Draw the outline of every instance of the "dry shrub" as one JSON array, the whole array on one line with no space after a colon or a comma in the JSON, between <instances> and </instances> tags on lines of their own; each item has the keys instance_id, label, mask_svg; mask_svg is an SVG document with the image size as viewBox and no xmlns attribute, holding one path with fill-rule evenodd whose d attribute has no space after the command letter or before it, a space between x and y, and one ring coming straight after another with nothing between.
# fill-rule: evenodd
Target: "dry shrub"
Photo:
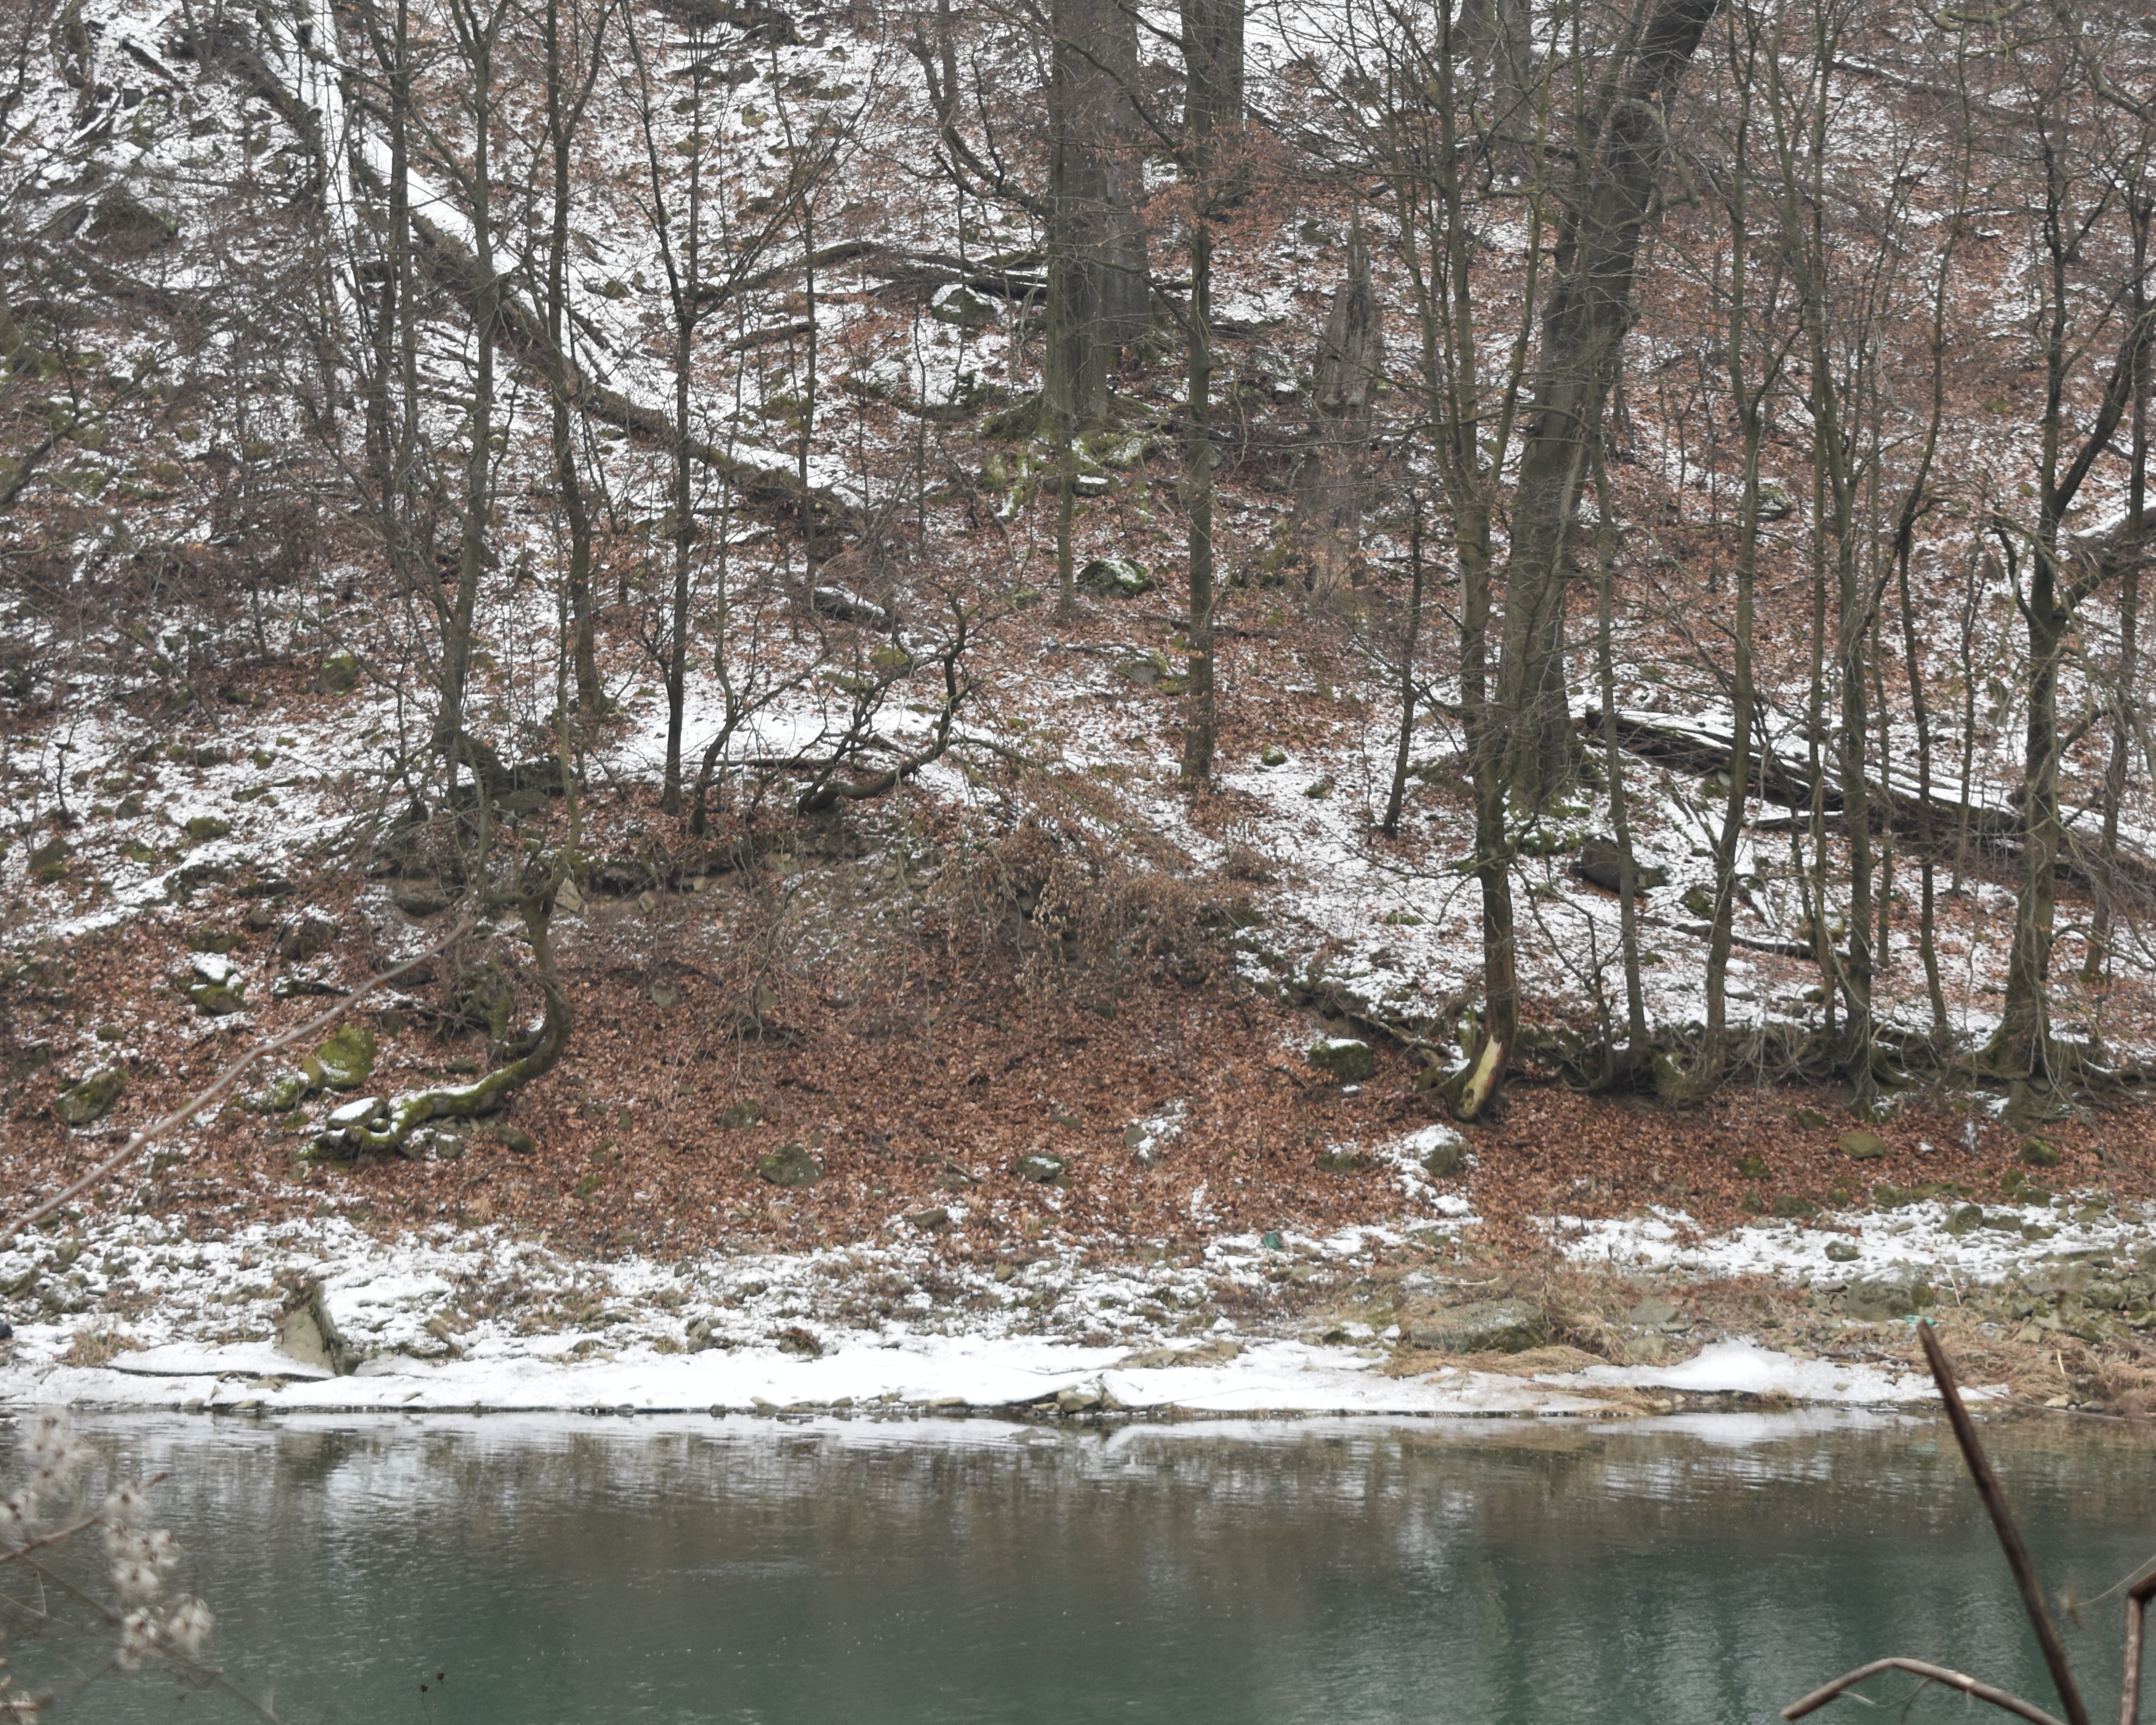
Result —
<instances>
[{"instance_id":1,"label":"dry shrub","mask_svg":"<svg viewBox=\"0 0 2156 1725\"><path fill-rule=\"evenodd\" d=\"M108 1364L120 1352L135 1349L140 1344L110 1327L85 1327L74 1332L62 1363L79 1368L98 1368Z\"/></svg>"},{"instance_id":2,"label":"dry shrub","mask_svg":"<svg viewBox=\"0 0 2156 1725\"><path fill-rule=\"evenodd\" d=\"M1219 956L1207 932L1219 919L1201 890L1173 868L1181 859L1134 851L1127 835L1111 835L1066 800L1045 790L1012 831L959 844L947 860L931 901L955 942L982 953L1015 956L1019 984L1032 993L1067 988L1079 978L1109 988L1140 980L1198 983L1212 974Z\"/></svg>"}]
</instances>

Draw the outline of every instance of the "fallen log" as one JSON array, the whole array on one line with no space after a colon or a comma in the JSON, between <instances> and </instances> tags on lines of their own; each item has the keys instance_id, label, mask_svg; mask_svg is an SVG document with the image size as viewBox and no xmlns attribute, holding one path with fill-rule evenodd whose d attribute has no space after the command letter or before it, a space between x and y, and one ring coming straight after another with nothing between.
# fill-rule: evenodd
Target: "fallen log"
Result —
<instances>
[{"instance_id":1,"label":"fallen log","mask_svg":"<svg viewBox=\"0 0 2156 1725\"><path fill-rule=\"evenodd\" d=\"M2010 871L2019 867L2022 841L2021 817L2017 808L1972 799L1969 806L1935 793L1928 799L1917 789L1892 778L1866 780L1868 811L1876 832L1888 824L1903 845L1913 847L1928 829L1933 855L1951 860L1966 843L1968 860ZM1728 772L1737 752L1731 732L1708 720L1672 719L1630 711L1614 715L1615 741L1629 752L1664 765L1702 774ZM1809 764L1753 747L1748 757L1748 781L1754 796L1806 812L1813 804L1815 785ZM2156 860L2122 843L2111 875L2111 890L2145 902L2156 901ZM2057 865L2059 877L2085 891L2099 884L2095 841L2067 826ZM1820 807L1836 826L1845 816L1845 802L1831 762L1822 759L1818 785ZM1770 818L1754 828L1762 832L1801 830L1805 817ZM1603 732L1600 711L1589 708L1576 721L1582 733L1599 739Z\"/></svg>"}]
</instances>

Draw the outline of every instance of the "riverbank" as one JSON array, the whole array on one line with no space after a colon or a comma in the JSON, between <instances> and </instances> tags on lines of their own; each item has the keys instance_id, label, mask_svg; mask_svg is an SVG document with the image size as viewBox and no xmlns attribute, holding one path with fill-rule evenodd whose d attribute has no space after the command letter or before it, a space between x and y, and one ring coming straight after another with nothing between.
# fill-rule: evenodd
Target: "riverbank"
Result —
<instances>
[{"instance_id":1,"label":"riverbank","mask_svg":"<svg viewBox=\"0 0 2156 1725\"><path fill-rule=\"evenodd\" d=\"M1325 1235L1220 1234L1175 1250L1043 1231L998 1250L981 1250L949 1218L900 1219L874 1239L808 1251L587 1258L503 1226L379 1233L334 1212L221 1229L135 1216L78 1219L0 1253L0 1281L20 1318L0 1360L0 1399L8 1404L257 1412L576 1410L915 1415L988 1412L1030 1419L1342 1416L1635 1418L1684 1409L1912 1404L1931 1396L1911 1326L1919 1315L1939 1321L1969 1383L2009 1403L2133 1414L2143 1406L2147 1327L2156 1315L2145 1216L2086 1197L1989 1209L1943 1200L1706 1232L1671 1210L1597 1221L1553 1218L1538 1250L1493 1252L1470 1204L1427 1193L1419 1209Z\"/></svg>"}]
</instances>

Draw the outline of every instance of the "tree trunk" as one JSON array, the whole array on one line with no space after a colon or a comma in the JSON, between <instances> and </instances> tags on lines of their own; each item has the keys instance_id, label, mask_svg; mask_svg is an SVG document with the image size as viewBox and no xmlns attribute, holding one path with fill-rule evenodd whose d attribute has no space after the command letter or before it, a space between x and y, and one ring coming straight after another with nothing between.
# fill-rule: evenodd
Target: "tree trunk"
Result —
<instances>
[{"instance_id":1,"label":"tree trunk","mask_svg":"<svg viewBox=\"0 0 2156 1725\"><path fill-rule=\"evenodd\" d=\"M1418 495L1411 499L1409 523L1410 590L1404 623L1399 672L1400 715L1392 778L1387 803L1379 829L1388 839L1397 836L1409 774L1418 698L1415 660L1424 598L1424 578L1423 499Z\"/></svg>"},{"instance_id":2,"label":"tree trunk","mask_svg":"<svg viewBox=\"0 0 2156 1725\"><path fill-rule=\"evenodd\" d=\"M1212 244L1209 225L1202 211L1194 220L1192 239L1192 285L1188 325L1188 433L1183 490L1188 525L1189 630L1182 777L1186 787L1196 788L1209 781L1216 738L1214 668L1213 535L1214 486L1210 416L1211 337L1209 298Z\"/></svg>"},{"instance_id":3,"label":"tree trunk","mask_svg":"<svg viewBox=\"0 0 2156 1725\"><path fill-rule=\"evenodd\" d=\"M1297 470L1297 535L1306 562L1312 597L1327 599L1348 580L1359 578L1363 468L1371 437L1373 389L1381 358L1380 308L1375 293L1358 212L1350 235L1347 277L1337 291L1314 367L1309 440Z\"/></svg>"},{"instance_id":4,"label":"tree trunk","mask_svg":"<svg viewBox=\"0 0 2156 1725\"><path fill-rule=\"evenodd\" d=\"M1150 326L1150 272L1145 231L1137 209L1143 187L1135 93L1137 74L1136 14L1116 0L1054 0L1050 19L1054 37L1050 99L1058 140L1052 198L1065 234L1061 269L1085 278L1072 293L1050 295L1065 314L1065 341L1090 351L1070 358L1071 408L1081 429L1105 417L1107 377L1115 353L1142 338Z\"/></svg>"},{"instance_id":5,"label":"tree trunk","mask_svg":"<svg viewBox=\"0 0 2156 1725\"><path fill-rule=\"evenodd\" d=\"M1565 700L1563 660L1564 592L1572 566L1568 544L1587 466L1586 440L1596 429L1632 316L1631 292L1639 237L1650 212L1669 140L1665 120L1685 72L1722 0L1657 0L1635 47L1609 67L1589 118L1588 154L1578 166L1578 200L1563 223L1557 246L1559 273L1543 311L1537 377L1514 502L1513 548L1507 564L1503 649L1496 706L1506 732L1502 757L1508 785L1530 806L1543 806L1569 778L1572 738Z\"/></svg>"}]
</instances>

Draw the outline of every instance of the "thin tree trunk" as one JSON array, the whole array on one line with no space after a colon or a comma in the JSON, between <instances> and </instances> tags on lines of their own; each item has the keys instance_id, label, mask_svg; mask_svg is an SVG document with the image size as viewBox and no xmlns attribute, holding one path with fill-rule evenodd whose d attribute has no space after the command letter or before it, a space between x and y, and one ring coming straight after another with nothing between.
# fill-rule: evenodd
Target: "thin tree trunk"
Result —
<instances>
[{"instance_id":1,"label":"thin tree trunk","mask_svg":"<svg viewBox=\"0 0 2156 1725\"><path fill-rule=\"evenodd\" d=\"M1410 589L1404 625L1399 671L1400 716L1392 779L1380 829L1388 839L1397 836L1409 774L1413 735L1418 703L1418 687L1414 673L1424 588L1424 501L1419 494L1411 500L1409 527Z\"/></svg>"}]
</instances>

